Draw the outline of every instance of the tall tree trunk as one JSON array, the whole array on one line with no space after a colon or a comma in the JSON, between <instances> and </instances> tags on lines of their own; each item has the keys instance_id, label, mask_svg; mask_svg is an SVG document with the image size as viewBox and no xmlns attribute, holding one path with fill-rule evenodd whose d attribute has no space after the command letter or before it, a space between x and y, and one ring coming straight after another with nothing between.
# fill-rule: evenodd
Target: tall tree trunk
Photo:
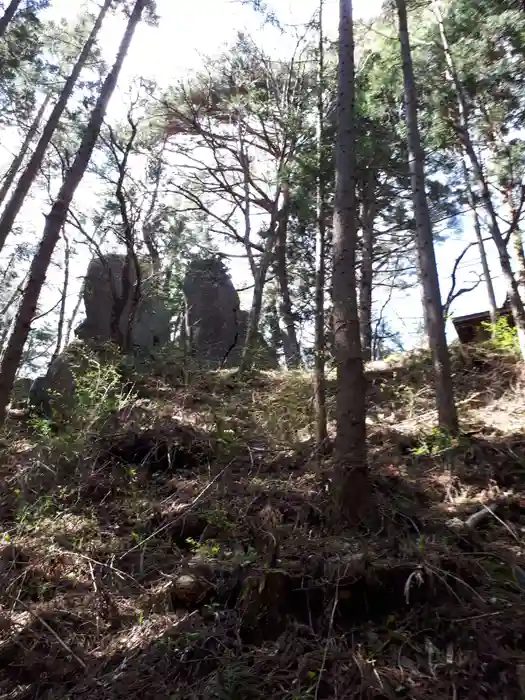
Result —
<instances>
[{"instance_id":1,"label":"tall tree trunk","mask_svg":"<svg viewBox=\"0 0 525 700\"><path fill-rule=\"evenodd\" d=\"M517 268L518 283L525 291L525 251L524 251L522 234L521 230L517 222L518 218L518 213L515 206L512 195L508 188L505 188L505 194L504 196L511 215L511 220L516 222L511 234L512 246L514 251Z\"/></svg>"},{"instance_id":2,"label":"tall tree trunk","mask_svg":"<svg viewBox=\"0 0 525 700\"><path fill-rule=\"evenodd\" d=\"M2 185L0 189L0 206L2 205L19 171L25 157L41 123L44 113L51 100L51 95L47 95L37 112L33 121L28 130L25 138L18 153L13 159L10 166L3 179Z\"/></svg>"},{"instance_id":3,"label":"tall tree trunk","mask_svg":"<svg viewBox=\"0 0 525 700\"><path fill-rule=\"evenodd\" d=\"M50 364L57 358L61 351L64 334L65 314L66 309L69 284L70 266L70 258L71 252L69 242L63 226L62 231L62 236L65 248L64 251L64 275L61 302L60 303L55 350L50 360Z\"/></svg>"},{"instance_id":4,"label":"tall tree trunk","mask_svg":"<svg viewBox=\"0 0 525 700\"><path fill-rule=\"evenodd\" d=\"M64 337L64 347L68 346L70 341L74 323L77 317L81 304L83 300L84 288L84 284L82 284L74 307L71 315L68 320L66 330Z\"/></svg>"},{"instance_id":5,"label":"tall tree trunk","mask_svg":"<svg viewBox=\"0 0 525 700\"><path fill-rule=\"evenodd\" d=\"M3 15L0 19L0 40L4 37L9 24L13 18L17 11L20 5L22 0L11 0Z\"/></svg>"},{"instance_id":6,"label":"tall tree trunk","mask_svg":"<svg viewBox=\"0 0 525 700\"><path fill-rule=\"evenodd\" d=\"M275 290L275 294L271 300L268 305L268 324L272 347L279 351L283 345L283 336L281 328L279 324L279 316L277 308L277 290Z\"/></svg>"},{"instance_id":7,"label":"tall tree trunk","mask_svg":"<svg viewBox=\"0 0 525 700\"><path fill-rule=\"evenodd\" d=\"M458 419L454 399L450 360L447 346L438 274L434 248L432 230L425 187L424 156L418 124L417 95L414 77L408 27L406 4L405 0L396 0L399 23L399 37L403 69L405 104L408 139L409 161L419 263L419 268L423 297L423 304L426 328L432 354L435 377L435 389L439 426L453 433L458 432Z\"/></svg>"},{"instance_id":8,"label":"tall tree trunk","mask_svg":"<svg viewBox=\"0 0 525 700\"><path fill-rule=\"evenodd\" d=\"M142 236L149 255L153 272L156 278L155 283L156 285L160 285L161 259L159 251L155 241L152 227L147 221L142 228Z\"/></svg>"},{"instance_id":9,"label":"tall tree trunk","mask_svg":"<svg viewBox=\"0 0 525 700\"><path fill-rule=\"evenodd\" d=\"M501 231L489 187L480 162L472 143L468 130L461 129L461 138L481 188L481 194L491 225L491 235L496 247L504 279L506 283L508 296L514 321L518 332L518 336L522 357L525 358L525 309L520 295L517 281L513 271L506 241Z\"/></svg>"},{"instance_id":10,"label":"tall tree trunk","mask_svg":"<svg viewBox=\"0 0 525 700\"><path fill-rule=\"evenodd\" d=\"M287 266L287 231L290 203L290 194L288 185L283 185L282 191L283 195L283 201L277 226L277 235L274 267L278 284L278 289L280 298L279 307L279 315L284 326L283 341L283 347L286 363L288 369L297 369L301 363L301 354L296 331L289 285Z\"/></svg>"},{"instance_id":11,"label":"tall tree trunk","mask_svg":"<svg viewBox=\"0 0 525 700\"><path fill-rule=\"evenodd\" d=\"M373 272L374 226L376 205L375 198L375 180L371 168L363 187L361 268L359 306L361 344L364 363L372 360L372 294Z\"/></svg>"},{"instance_id":12,"label":"tall tree trunk","mask_svg":"<svg viewBox=\"0 0 525 700\"><path fill-rule=\"evenodd\" d=\"M264 251L257 269L254 275L254 288L249 316L248 323L239 370L241 374L248 371L252 368L255 357L257 342L257 337L262 309L265 284L269 267L273 254L273 250L275 243L275 233L271 231L268 235Z\"/></svg>"},{"instance_id":13,"label":"tall tree trunk","mask_svg":"<svg viewBox=\"0 0 525 700\"><path fill-rule=\"evenodd\" d=\"M336 468L335 476L337 517L343 521L356 520L364 514L369 501L369 484L366 442L366 389L361 351L355 269L357 239L356 154L355 78L352 0L339 0L339 49L338 72L337 129L335 156L336 173L333 234L333 310L335 358L337 370L336 407Z\"/></svg>"},{"instance_id":14,"label":"tall tree trunk","mask_svg":"<svg viewBox=\"0 0 525 700\"><path fill-rule=\"evenodd\" d=\"M25 277L21 284L17 286L4 305L0 310L0 319L2 320L2 324L0 327L0 360L3 355L7 340L14 322L14 316L7 321L6 313L14 305L16 304L24 286L26 278Z\"/></svg>"},{"instance_id":15,"label":"tall tree trunk","mask_svg":"<svg viewBox=\"0 0 525 700\"><path fill-rule=\"evenodd\" d=\"M325 363L326 359L325 308L326 260L327 245L326 240L326 205L327 197L324 98L325 84L324 37L324 0L319 0L318 88L317 95L317 166L318 170L317 189L317 223L315 253L315 330L314 353L314 387L315 433L318 466L320 466L328 442L327 423Z\"/></svg>"},{"instance_id":16,"label":"tall tree trunk","mask_svg":"<svg viewBox=\"0 0 525 700\"><path fill-rule=\"evenodd\" d=\"M475 176L481 190L481 195L491 226L491 235L497 250L503 275L507 288L507 293L518 334L518 338L522 357L525 358L525 308L519 293L518 283L513 272L505 238L502 233L488 183L470 135L467 105L462 87L449 46L439 5L435 0L433 0L433 10L439 25L441 41L448 69L448 78L455 90L459 114L459 122L456 126L460 143L470 161Z\"/></svg>"},{"instance_id":17,"label":"tall tree trunk","mask_svg":"<svg viewBox=\"0 0 525 700\"><path fill-rule=\"evenodd\" d=\"M523 239L521 231L519 228L516 228L512 235L514 249L518 265L519 277L519 282L525 291L525 253L523 243Z\"/></svg>"},{"instance_id":18,"label":"tall tree trunk","mask_svg":"<svg viewBox=\"0 0 525 700\"><path fill-rule=\"evenodd\" d=\"M484 280L486 285L489 304L489 310L491 322L493 325L497 322L498 314L495 293L485 248L476 202L464 153L461 153L463 175L467 194L468 203L473 215L475 233L481 261Z\"/></svg>"},{"instance_id":19,"label":"tall tree trunk","mask_svg":"<svg viewBox=\"0 0 525 700\"><path fill-rule=\"evenodd\" d=\"M0 252L3 248L17 216L34 181L41 167L45 153L73 91L81 72L85 65L93 48L104 19L114 0L105 0L96 21L71 73L66 82L60 96L49 117L34 151L29 160L0 218Z\"/></svg>"},{"instance_id":20,"label":"tall tree trunk","mask_svg":"<svg viewBox=\"0 0 525 700\"><path fill-rule=\"evenodd\" d=\"M169 136L165 136L163 140L160 154L155 173L153 192L151 200L145 216L142 228L142 233L143 239L151 260L153 272L156 278L155 282L157 287L160 287L161 259L151 222L156 207L158 202L160 185L163 169L163 158Z\"/></svg>"},{"instance_id":21,"label":"tall tree trunk","mask_svg":"<svg viewBox=\"0 0 525 700\"><path fill-rule=\"evenodd\" d=\"M47 217L41 242L30 268L29 277L16 318L14 328L7 345L0 367L0 426L5 422L5 412L15 376L22 357L24 348L52 256L60 236L60 232L65 222L72 199L85 172L97 141L110 99L113 93L124 61L147 0L137 0L132 11L115 61L103 84L95 106L92 112L73 163L66 175L57 197Z\"/></svg>"}]
</instances>

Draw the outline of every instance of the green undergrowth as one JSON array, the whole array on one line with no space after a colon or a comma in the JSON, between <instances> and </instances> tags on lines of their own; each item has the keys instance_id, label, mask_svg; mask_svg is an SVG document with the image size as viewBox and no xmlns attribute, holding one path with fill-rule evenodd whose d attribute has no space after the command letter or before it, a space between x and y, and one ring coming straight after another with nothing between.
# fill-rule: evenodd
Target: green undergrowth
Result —
<instances>
[{"instance_id":1,"label":"green undergrowth","mask_svg":"<svg viewBox=\"0 0 525 700\"><path fill-rule=\"evenodd\" d=\"M331 527L330 458L319 468L313 443L312 376L306 372L254 372L240 379L235 372L162 371L160 359L122 368L118 361L86 364L69 424L31 420L10 423L0 445L0 697L57 699L110 698L250 699L520 697L519 665L525 662L522 549L525 523L525 418L522 368L514 354L487 344L471 349L452 348L452 363L462 430L459 438L436 429L431 385L432 365L426 351L368 366L370 469L373 495L370 521L335 536ZM328 410L333 434L334 376L328 375ZM476 526L467 525L468 517L480 511Z\"/></svg>"}]
</instances>

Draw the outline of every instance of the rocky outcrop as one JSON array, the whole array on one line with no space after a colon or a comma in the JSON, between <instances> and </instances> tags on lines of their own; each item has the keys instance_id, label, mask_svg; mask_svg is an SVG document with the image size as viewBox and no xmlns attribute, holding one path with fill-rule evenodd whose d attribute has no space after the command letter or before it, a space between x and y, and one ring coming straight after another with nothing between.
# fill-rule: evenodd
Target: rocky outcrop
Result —
<instances>
[{"instance_id":1,"label":"rocky outcrop","mask_svg":"<svg viewBox=\"0 0 525 700\"><path fill-rule=\"evenodd\" d=\"M109 254L105 256L93 258L89 264L85 279L83 296L86 318L75 330L76 337L87 342L94 341L99 343L114 342L125 350L140 349L148 349L168 343L170 339L170 314L162 300L155 292L148 265L140 262L140 283L137 291L137 271L134 261L121 254Z\"/></svg>"},{"instance_id":2,"label":"rocky outcrop","mask_svg":"<svg viewBox=\"0 0 525 700\"><path fill-rule=\"evenodd\" d=\"M168 343L170 339L170 314L162 300L155 292L148 266L144 261L140 263L140 283L136 284L138 276L134 262L122 254L109 254L103 257L93 258L89 264L84 283L83 296L86 318L75 330L77 340L52 362L46 374L35 379L29 392L29 401L32 407L42 415L52 418L67 414L73 405L76 383L75 376L86 369L79 360L91 349L100 355L106 343L113 342L124 352L140 353Z\"/></svg>"},{"instance_id":3,"label":"rocky outcrop","mask_svg":"<svg viewBox=\"0 0 525 700\"><path fill-rule=\"evenodd\" d=\"M188 267L183 284L186 309L185 342L191 356L200 364L206 367L234 367L239 365L248 323L248 313L240 309L240 300L229 275L222 262L215 257L202 260L193 260ZM261 368L275 368L279 366L276 356L260 334L258 341L256 365Z\"/></svg>"},{"instance_id":4,"label":"rocky outcrop","mask_svg":"<svg viewBox=\"0 0 525 700\"><path fill-rule=\"evenodd\" d=\"M76 386L75 372L77 368L72 351L66 351L54 359L50 365L46 374L38 377L32 382L29 394L29 403L33 410L47 418L60 418L68 415L74 403L74 394ZM75 348L80 345L77 343L70 346Z\"/></svg>"}]
</instances>

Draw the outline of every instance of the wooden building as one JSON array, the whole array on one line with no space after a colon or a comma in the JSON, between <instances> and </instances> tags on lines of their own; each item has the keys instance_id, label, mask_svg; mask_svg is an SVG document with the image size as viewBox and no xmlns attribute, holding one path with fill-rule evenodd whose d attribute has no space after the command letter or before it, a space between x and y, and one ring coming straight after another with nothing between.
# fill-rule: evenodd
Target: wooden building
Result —
<instances>
[{"instance_id":1,"label":"wooden building","mask_svg":"<svg viewBox=\"0 0 525 700\"><path fill-rule=\"evenodd\" d=\"M460 342L466 344L474 342L478 342L490 339L490 330L482 324L491 322L489 310L454 318L452 320ZM498 311L498 316L506 318L510 327L514 327L515 325L509 302L507 297L504 304Z\"/></svg>"}]
</instances>

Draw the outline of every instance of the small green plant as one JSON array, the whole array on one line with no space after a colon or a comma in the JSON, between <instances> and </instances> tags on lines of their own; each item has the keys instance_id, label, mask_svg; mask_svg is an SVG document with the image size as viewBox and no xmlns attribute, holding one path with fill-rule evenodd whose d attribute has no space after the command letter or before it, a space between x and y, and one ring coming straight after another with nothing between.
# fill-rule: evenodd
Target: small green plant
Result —
<instances>
[{"instance_id":1,"label":"small green plant","mask_svg":"<svg viewBox=\"0 0 525 700\"><path fill-rule=\"evenodd\" d=\"M246 700L254 696L256 685L256 680L249 669L239 664L232 664L219 671L216 676L215 681L215 687L210 689L214 700Z\"/></svg>"},{"instance_id":2,"label":"small green plant","mask_svg":"<svg viewBox=\"0 0 525 700\"><path fill-rule=\"evenodd\" d=\"M41 438L45 440L49 440L53 435L53 427L54 425L52 420L33 414L29 417L28 423L32 430Z\"/></svg>"},{"instance_id":3,"label":"small green plant","mask_svg":"<svg viewBox=\"0 0 525 700\"><path fill-rule=\"evenodd\" d=\"M457 447L458 443L458 438L449 434L447 431L437 427L435 427L427 433L421 435L419 441L419 446L412 450L412 454L419 456L434 456L446 450Z\"/></svg>"},{"instance_id":4,"label":"small green plant","mask_svg":"<svg viewBox=\"0 0 525 700\"><path fill-rule=\"evenodd\" d=\"M206 512L205 516L208 524L216 527L222 530L230 529L234 524L234 523L229 516L229 513L225 510L221 508L217 508Z\"/></svg>"},{"instance_id":5,"label":"small green plant","mask_svg":"<svg viewBox=\"0 0 525 700\"><path fill-rule=\"evenodd\" d=\"M256 562L258 558L258 553L255 548L250 545L243 551L235 551L233 554L232 559L235 563L239 565L244 566L252 564Z\"/></svg>"},{"instance_id":6,"label":"small green plant","mask_svg":"<svg viewBox=\"0 0 525 700\"><path fill-rule=\"evenodd\" d=\"M140 546L142 543L146 538L144 534L133 531L131 534L132 538L135 543L135 545Z\"/></svg>"},{"instance_id":7,"label":"small green plant","mask_svg":"<svg viewBox=\"0 0 525 700\"><path fill-rule=\"evenodd\" d=\"M47 516L55 513L57 509L55 504L51 495L47 494L43 495L34 503L28 503L23 500L20 491L16 488L15 493L18 503L16 514L16 520L18 524L29 529L36 525L39 521Z\"/></svg>"},{"instance_id":8,"label":"small green plant","mask_svg":"<svg viewBox=\"0 0 525 700\"><path fill-rule=\"evenodd\" d=\"M500 317L494 324L487 322L483 322L482 325L491 335L491 339L485 342L490 347L501 352L515 352L519 351L519 347L517 329L510 326L507 317Z\"/></svg>"},{"instance_id":9,"label":"small green plant","mask_svg":"<svg viewBox=\"0 0 525 700\"><path fill-rule=\"evenodd\" d=\"M227 448L232 446L236 443L238 439L235 431L230 428L225 427L221 418L216 418L216 442L223 446Z\"/></svg>"},{"instance_id":10,"label":"small green plant","mask_svg":"<svg viewBox=\"0 0 525 700\"><path fill-rule=\"evenodd\" d=\"M189 537L185 540L191 548L193 552L199 556L204 559L216 558L219 554L221 549L219 544L212 540L202 543L200 543L193 538Z\"/></svg>"},{"instance_id":11,"label":"small green plant","mask_svg":"<svg viewBox=\"0 0 525 700\"><path fill-rule=\"evenodd\" d=\"M75 348L69 360L74 371L76 384L73 397L67 399L67 408L61 408L64 397L51 395L51 409L53 414L51 418L32 415L30 419L30 425L39 438L40 445L63 452L80 451L88 436L98 427L104 424L111 417L133 402L136 397L131 390L125 388L115 359L109 354L112 349L110 345L103 361L93 352Z\"/></svg>"},{"instance_id":12,"label":"small green plant","mask_svg":"<svg viewBox=\"0 0 525 700\"><path fill-rule=\"evenodd\" d=\"M75 393L75 419L87 432L96 424L103 422L113 413L122 409L134 398L131 390L126 391L122 387L122 379L116 366L103 364L92 358L90 364L89 370L77 378L77 385Z\"/></svg>"}]
</instances>

